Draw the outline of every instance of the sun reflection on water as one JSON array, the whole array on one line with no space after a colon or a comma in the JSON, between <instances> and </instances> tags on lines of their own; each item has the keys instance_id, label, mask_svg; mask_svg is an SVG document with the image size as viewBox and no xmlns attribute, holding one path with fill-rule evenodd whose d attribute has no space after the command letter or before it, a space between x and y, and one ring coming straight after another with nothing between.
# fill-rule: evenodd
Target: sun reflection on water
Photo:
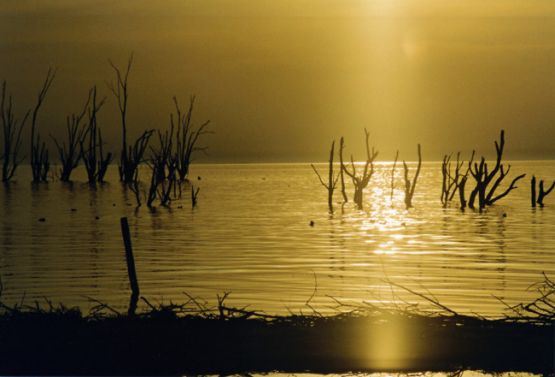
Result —
<instances>
[{"instance_id":1,"label":"sun reflection on water","mask_svg":"<svg viewBox=\"0 0 555 377\"><path fill-rule=\"evenodd\" d=\"M366 333L367 344L368 366L370 368L382 369L395 368L401 369L406 366L406 362L410 355L410 351L407 340L407 336L410 329L401 322L391 319L385 321L379 326L372 326L372 329Z\"/></svg>"},{"instance_id":2,"label":"sun reflection on water","mask_svg":"<svg viewBox=\"0 0 555 377\"><path fill-rule=\"evenodd\" d=\"M342 206L342 196L336 195L335 211L330 215L322 191L309 165L200 166L194 175L202 176L203 200L195 210L173 206L171 210L159 208L154 214L144 209L135 212L118 181L117 171L110 172L108 183L91 192L88 185L65 186L55 182L36 190L24 184L0 191L1 211L6 214L0 222L4 247L0 256L4 287L3 300L19 302L23 296L32 302L45 296L57 302L89 308L91 304L84 296L96 297L119 309L128 305L125 264L121 259L121 235L116 225L120 216L129 216L142 290L147 297L172 299L175 303L184 300L183 292L208 299L224 291L232 291L231 304L239 306L247 305L272 313L288 314L288 309L301 310L314 289L314 273L318 280L318 295L312 302L322 313L331 314L329 295L356 304L379 297L385 305L391 300L414 303L420 300L406 292L396 292L393 298L388 280L423 293L427 288L444 304L460 312L499 316L505 308L493 295L515 305L535 296L527 288L542 277L542 270L551 277L554 272L555 206L550 205L540 211L530 211L528 190L514 191L510 200L485 213L461 212L454 206L443 209L435 192L441 183L440 164L425 163L416 191L415 207L407 211L403 205L402 169L398 171L391 201L391 164L378 164L370 186L364 194L364 209L355 209L349 192L349 202ZM514 169L548 176L555 166L555 162L535 163L514 162ZM76 175L77 183L87 178Z\"/></svg>"}]
</instances>

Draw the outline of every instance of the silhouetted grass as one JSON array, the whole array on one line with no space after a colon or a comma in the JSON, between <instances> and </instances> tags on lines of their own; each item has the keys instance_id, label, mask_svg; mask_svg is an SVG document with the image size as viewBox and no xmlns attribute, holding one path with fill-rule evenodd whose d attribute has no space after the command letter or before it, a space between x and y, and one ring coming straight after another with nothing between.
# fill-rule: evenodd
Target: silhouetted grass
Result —
<instances>
[{"instance_id":1,"label":"silhouetted grass","mask_svg":"<svg viewBox=\"0 0 555 377\"><path fill-rule=\"evenodd\" d=\"M131 375L289 371L294 372L308 371L325 373L355 371L450 371L464 369L476 369L488 371L523 371L548 374L553 372L554 317L528 318L526 313L495 319L461 315L441 305L439 312L424 313L410 307L403 309L386 309L367 304L359 306L346 305L336 300L337 315L324 316L315 311L308 315L275 316L255 311L227 306L225 293L214 306L188 295L184 304L153 304L143 298L146 310L130 317L98 301L86 316L79 309L56 306L47 300L46 308L38 304L31 306L17 305L10 307L3 304L0 319L0 374L16 374L103 375L108 374Z\"/></svg>"}]
</instances>

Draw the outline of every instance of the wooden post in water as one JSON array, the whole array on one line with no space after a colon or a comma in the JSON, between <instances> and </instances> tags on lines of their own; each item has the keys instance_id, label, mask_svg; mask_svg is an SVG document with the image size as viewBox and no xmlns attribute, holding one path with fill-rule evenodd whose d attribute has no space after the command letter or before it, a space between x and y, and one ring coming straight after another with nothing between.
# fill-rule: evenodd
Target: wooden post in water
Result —
<instances>
[{"instance_id":1,"label":"wooden post in water","mask_svg":"<svg viewBox=\"0 0 555 377\"><path fill-rule=\"evenodd\" d=\"M128 222L127 217L122 217L120 220L122 235L124 243L128 274L129 279L132 292L128 312L128 316L133 316L135 313L140 292L138 283L133 254L130 234Z\"/></svg>"}]
</instances>

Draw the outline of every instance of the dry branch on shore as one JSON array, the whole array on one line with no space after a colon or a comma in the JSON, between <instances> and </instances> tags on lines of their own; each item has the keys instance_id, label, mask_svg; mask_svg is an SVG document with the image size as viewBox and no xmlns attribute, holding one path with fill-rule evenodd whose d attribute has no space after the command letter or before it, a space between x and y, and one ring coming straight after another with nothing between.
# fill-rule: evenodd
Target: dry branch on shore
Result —
<instances>
[{"instance_id":1,"label":"dry branch on shore","mask_svg":"<svg viewBox=\"0 0 555 377\"><path fill-rule=\"evenodd\" d=\"M526 371L534 373L550 373L553 363L553 319L530 323L527 317L515 316L493 320L462 315L439 303L440 314L420 313L414 308L403 310L379 307L374 304L353 305L332 299L338 309L336 315L324 316L318 314L278 316L227 304L229 293L223 293L214 305L188 294L184 303L154 304L142 297L146 309L130 317L97 300L89 316L84 317L79 309L56 306L47 300L47 308L3 305L0 317L0 352L2 356L0 371L4 374L94 374L143 374L226 373L276 370L325 372L398 370L403 371L478 369L490 371ZM385 358L381 344L392 335L404 346ZM425 299L431 298L413 291L418 296Z\"/></svg>"}]
</instances>

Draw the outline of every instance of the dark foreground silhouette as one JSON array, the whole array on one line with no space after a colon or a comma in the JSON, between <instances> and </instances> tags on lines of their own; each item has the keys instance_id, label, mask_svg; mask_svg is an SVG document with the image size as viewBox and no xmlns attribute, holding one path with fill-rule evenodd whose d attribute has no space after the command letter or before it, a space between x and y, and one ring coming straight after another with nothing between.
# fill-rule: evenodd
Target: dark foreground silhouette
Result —
<instances>
[{"instance_id":1,"label":"dark foreground silhouette","mask_svg":"<svg viewBox=\"0 0 555 377\"><path fill-rule=\"evenodd\" d=\"M83 317L78 309L52 308L48 310L6 310L0 318L0 374L113 375L193 374L284 371L290 372L405 371L450 371L464 369L475 369L493 372L510 371L524 371L548 375L553 373L554 337L553 321L538 323L515 320L490 320L458 315L431 316L400 311L355 312L328 317L318 315L274 317L220 306L214 311L183 315L183 306L155 307L136 316L96 314Z\"/></svg>"}]
</instances>

